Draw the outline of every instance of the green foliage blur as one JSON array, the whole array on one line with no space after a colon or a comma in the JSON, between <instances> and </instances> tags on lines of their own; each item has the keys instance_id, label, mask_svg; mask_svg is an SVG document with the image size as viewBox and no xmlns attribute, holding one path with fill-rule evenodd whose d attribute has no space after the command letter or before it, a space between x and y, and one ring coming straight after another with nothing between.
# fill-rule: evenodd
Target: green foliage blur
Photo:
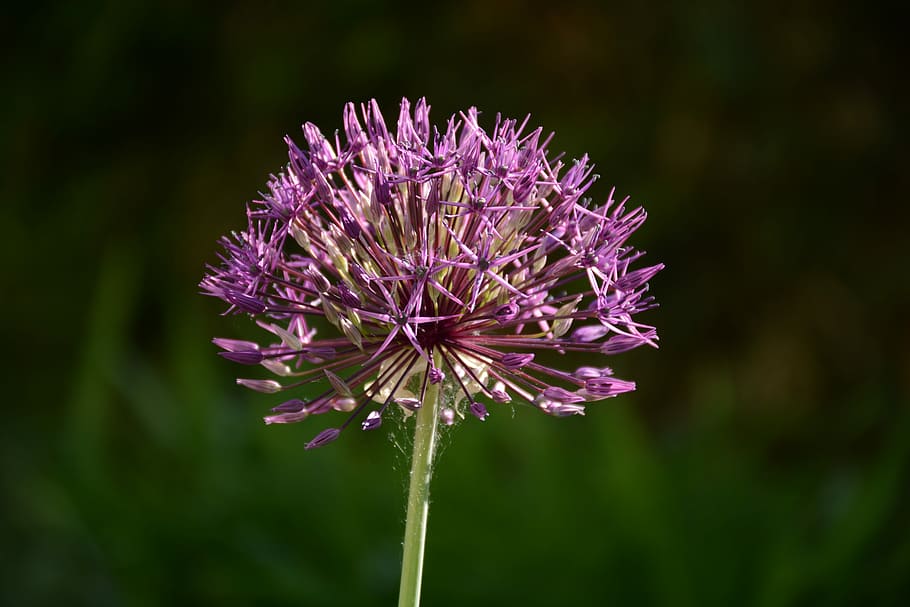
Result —
<instances>
[{"instance_id":1,"label":"green foliage blur","mask_svg":"<svg viewBox=\"0 0 910 607\"><path fill-rule=\"evenodd\" d=\"M377 98L393 120L400 96L428 96L436 120L475 104L490 126L497 110L558 132L552 148L592 155L602 176L592 193L603 200L612 185L651 212L634 242L668 267L651 284L663 307L647 316L660 330L662 349L644 349L611 360L619 376L638 381L639 391L589 408L586 418L552 419L526 407L494 409L485 425L469 419L446 436L434 483L424 587L425 605L596 605L675 606L904 605L910 597L910 276L908 248L907 16L881 4L806 2L532 3L479 1L409 4L340 0L330 3L87 2L10 3L0 20L0 150L3 215L3 419L0 429L0 604L13 606L302 605L393 605L397 590L405 491L407 428L348 434L328 448L304 453L302 445L332 420L265 428L260 417L281 398L249 393L232 382L245 369L217 357L210 337L257 335L248 318L219 316L221 303L198 295L196 286L221 234L244 225L243 206L287 160L282 137L310 120L329 133L340 127L343 102Z\"/></svg>"}]
</instances>

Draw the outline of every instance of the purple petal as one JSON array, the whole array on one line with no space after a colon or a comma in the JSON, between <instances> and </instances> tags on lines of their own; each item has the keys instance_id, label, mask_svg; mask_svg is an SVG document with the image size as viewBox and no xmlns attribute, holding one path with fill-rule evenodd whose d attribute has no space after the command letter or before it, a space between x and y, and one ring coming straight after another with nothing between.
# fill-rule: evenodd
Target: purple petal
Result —
<instances>
[{"instance_id":1,"label":"purple petal","mask_svg":"<svg viewBox=\"0 0 910 607\"><path fill-rule=\"evenodd\" d=\"M431 384L437 384L443 381L447 375L443 372L440 368L432 367L429 372L429 376L428 379Z\"/></svg>"},{"instance_id":2,"label":"purple petal","mask_svg":"<svg viewBox=\"0 0 910 607\"><path fill-rule=\"evenodd\" d=\"M596 341L611 331L605 326L599 324L597 325L593 325L581 327L572 332L571 341L586 343Z\"/></svg>"},{"instance_id":3,"label":"purple petal","mask_svg":"<svg viewBox=\"0 0 910 607\"><path fill-rule=\"evenodd\" d=\"M302 411L306 408L307 404L306 402L300 399L291 399L276 406L271 409L274 412L284 413L291 412L296 413Z\"/></svg>"},{"instance_id":4,"label":"purple petal","mask_svg":"<svg viewBox=\"0 0 910 607\"><path fill-rule=\"evenodd\" d=\"M262 301L254 297L239 293L231 293L227 295L228 301L240 309L251 314L259 314L265 311L266 307Z\"/></svg>"},{"instance_id":5,"label":"purple petal","mask_svg":"<svg viewBox=\"0 0 910 607\"><path fill-rule=\"evenodd\" d=\"M274 415L266 416L262 419L267 425L276 424L280 424L295 423L301 421L311 414L307 411L299 411L295 412L287 412Z\"/></svg>"},{"instance_id":6,"label":"purple petal","mask_svg":"<svg viewBox=\"0 0 910 607\"><path fill-rule=\"evenodd\" d=\"M622 335L616 335L602 344L600 348L600 353L607 355L613 355L629 351L647 343L645 339L641 338Z\"/></svg>"},{"instance_id":7,"label":"purple petal","mask_svg":"<svg viewBox=\"0 0 910 607\"><path fill-rule=\"evenodd\" d=\"M236 381L237 384L262 393L275 393L280 391L284 388L281 384L274 380L264 380L239 378Z\"/></svg>"},{"instance_id":8,"label":"purple petal","mask_svg":"<svg viewBox=\"0 0 910 607\"><path fill-rule=\"evenodd\" d=\"M341 432L341 430L337 428L328 428L320 433L305 445L305 449L309 450L321 447L330 443L337 439Z\"/></svg>"},{"instance_id":9,"label":"purple petal","mask_svg":"<svg viewBox=\"0 0 910 607\"><path fill-rule=\"evenodd\" d=\"M500 388L495 388L491 390L491 396L495 402L500 403L506 403L511 402L511 398L508 393L504 390Z\"/></svg>"},{"instance_id":10,"label":"purple petal","mask_svg":"<svg viewBox=\"0 0 910 607\"><path fill-rule=\"evenodd\" d=\"M528 353L524 354L516 353L508 353L501 357L500 362L506 369L513 370L518 369L525 366L534 359L534 353Z\"/></svg>"},{"instance_id":11,"label":"purple petal","mask_svg":"<svg viewBox=\"0 0 910 607\"><path fill-rule=\"evenodd\" d=\"M416 398L404 397L394 399L395 403L410 411L416 411L420 408L422 403L419 399Z\"/></svg>"},{"instance_id":12,"label":"purple petal","mask_svg":"<svg viewBox=\"0 0 910 607\"><path fill-rule=\"evenodd\" d=\"M212 341L215 345L227 351L232 352L255 350L259 350L259 345L255 342L225 338L213 338Z\"/></svg>"},{"instance_id":13,"label":"purple petal","mask_svg":"<svg viewBox=\"0 0 910 607\"><path fill-rule=\"evenodd\" d=\"M573 374L573 376L579 379L585 379L601 377L602 373L599 368L587 366L583 366L578 368Z\"/></svg>"},{"instance_id":14,"label":"purple petal","mask_svg":"<svg viewBox=\"0 0 910 607\"><path fill-rule=\"evenodd\" d=\"M356 240L361 234L362 230L359 224L353 216L348 212L344 212L341 217L343 228L347 236L354 240Z\"/></svg>"},{"instance_id":15,"label":"purple petal","mask_svg":"<svg viewBox=\"0 0 910 607\"><path fill-rule=\"evenodd\" d=\"M614 287L618 290L623 291L629 291L634 290L646 283L665 267L663 263L640 269L627 274L621 277L614 283Z\"/></svg>"},{"instance_id":16,"label":"purple petal","mask_svg":"<svg viewBox=\"0 0 910 607\"><path fill-rule=\"evenodd\" d=\"M559 387L549 387L542 392L544 398L561 403L575 403L584 401L584 398L573 392L571 392Z\"/></svg>"},{"instance_id":17,"label":"purple petal","mask_svg":"<svg viewBox=\"0 0 910 607\"><path fill-rule=\"evenodd\" d=\"M614 396L618 394L635 390L636 386L635 383L611 377L590 378L585 381L585 390L593 395L601 397L607 397Z\"/></svg>"},{"instance_id":18,"label":"purple petal","mask_svg":"<svg viewBox=\"0 0 910 607\"><path fill-rule=\"evenodd\" d=\"M547 406L546 411L549 415L556 417L565 417L577 415L584 415L585 411L584 405L563 403L552 403Z\"/></svg>"},{"instance_id":19,"label":"purple petal","mask_svg":"<svg viewBox=\"0 0 910 607\"><path fill-rule=\"evenodd\" d=\"M497 308L494 312L495 319L500 323L504 323L513 320L518 316L519 308L517 304L513 303L508 303Z\"/></svg>"},{"instance_id":20,"label":"purple petal","mask_svg":"<svg viewBox=\"0 0 910 607\"><path fill-rule=\"evenodd\" d=\"M375 429L380 427L382 422L381 414L377 411L371 411L366 418L362 423L362 429L366 431Z\"/></svg>"},{"instance_id":21,"label":"purple petal","mask_svg":"<svg viewBox=\"0 0 910 607\"><path fill-rule=\"evenodd\" d=\"M349 308L357 308L361 307L361 302L359 297L352 291L348 285L342 282L338 286L342 303Z\"/></svg>"},{"instance_id":22,"label":"purple petal","mask_svg":"<svg viewBox=\"0 0 910 607\"><path fill-rule=\"evenodd\" d=\"M484 421L489 414L485 406L481 403L475 401L470 404L470 412L481 421Z\"/></svg>"},{"instance_id":23,"label":"purple petal","mask_svg":"<svg viewBox=\"0 0 910 607\"><path fill-rule=\"evenodd\" d=\"M454 424L456 415L455 411L451 408L445 407L440 410L439 415L440 420L443 424L447 426L451 426Z\"/></svg>"},{"instance_id":24,"label":"purple petal","mask_svg":"<svg viewBox=\"0 0 910 607\"><path fill-rule=\"evenodd\" d=\"M247 351L228 351L218 352L219 355L226 359L240 364L249 365L259 364L263 359L261 352L253 350L249 350Z\"/></svg>"}]
</instances>

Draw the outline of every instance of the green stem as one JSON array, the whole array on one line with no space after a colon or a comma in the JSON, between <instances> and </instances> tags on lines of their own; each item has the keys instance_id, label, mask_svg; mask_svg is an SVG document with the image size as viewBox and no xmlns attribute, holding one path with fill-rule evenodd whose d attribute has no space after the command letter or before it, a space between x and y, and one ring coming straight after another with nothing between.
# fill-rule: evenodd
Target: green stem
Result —
<instances>
[{"instance_id":1,"label":"green stem","mask_svg":"<svg viewBox=\"0 0 910 607\"><path fill-rule=\"evenodd\" d=\"M403 547L403 558L398 607L415 607L419 606L426 531L429 503L429 487L432 474L432 467L437 439L440 384L429 384L423 402L416 414L416 423L410 475L407 514ZM438 362L438 353L434 358L434 364Z\"/></svg>"}]
</instances>

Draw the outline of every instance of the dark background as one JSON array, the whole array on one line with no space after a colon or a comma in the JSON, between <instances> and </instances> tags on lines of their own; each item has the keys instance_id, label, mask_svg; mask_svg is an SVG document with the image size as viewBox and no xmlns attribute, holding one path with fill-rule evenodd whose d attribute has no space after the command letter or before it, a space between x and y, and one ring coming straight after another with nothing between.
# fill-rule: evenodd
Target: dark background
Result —
<instances>
[{"instance_id":1,"label":"dark background","mask_svg":"<svg viewBox=\"0 0 910 607\"><path fill-rule=\"evenodd\" d=\"M219 316L221 303L196 295L204 263L214 261L218 235L244 225L243 206L287 160L282 138L310 119L328 133L341 126L342 103L376 98L393 121L400 96L428 96L437 125L455 111L477 104L488 128L497 110L558 132L552 149L591 154L603 176L592 193L603 200L612 185L649 209L650 219L632 241L668 267L651 284L663 307L646 317L660 328L662 350L644 349L612 360L619 375L638 381L639 391L590 408L586 418L551 419L528 408L497 409L485 425L466 422L447 436L434 485L423 596L427 605L898 605L910 595L910 366L908 218L906 16L868 3L788 2L676 2L618 7L589 2L533 4L471 0L440 5L379 2L204 4L123 1L9 5L0 19L0 144L2 213L4 393L0 441L0 603L11 605L392 605L396 599L404 505L404 431L354 432L326 449L304 453L303 444L332 420L266 428L259 419L278 398L246 392L232 383L240 367L216 357L210 337L255 335L248 318Z\"/></svg>"}]
</instances>

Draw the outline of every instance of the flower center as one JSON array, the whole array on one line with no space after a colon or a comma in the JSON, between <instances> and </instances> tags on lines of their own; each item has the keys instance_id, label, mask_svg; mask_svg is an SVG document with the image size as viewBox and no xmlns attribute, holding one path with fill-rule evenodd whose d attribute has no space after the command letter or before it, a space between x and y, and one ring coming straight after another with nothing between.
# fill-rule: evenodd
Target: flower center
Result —
<instances>
[{"instance_id":1,"label":"flower center","mask_svg":"<svg viewBox=\"0 0 910 607\"><path fill-rule=\"evenodd\" d=\"M417 342L423 347L428 349L436 346L445 341L450 334L451 324L441 321L425 323L418 326L417 333Z\"/></svg>"}]
</instances>

